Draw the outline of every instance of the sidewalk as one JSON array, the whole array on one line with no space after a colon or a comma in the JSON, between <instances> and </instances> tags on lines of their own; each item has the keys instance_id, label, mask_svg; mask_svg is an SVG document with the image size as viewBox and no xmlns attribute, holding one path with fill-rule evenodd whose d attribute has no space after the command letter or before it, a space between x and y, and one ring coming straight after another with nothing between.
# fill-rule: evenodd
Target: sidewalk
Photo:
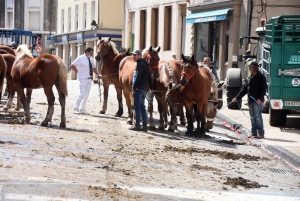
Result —
<instances>
[{"instance_id":1,"label":"sidewalk","mask_svg":"<svg viewBox=\"0 0 300 201\"><path fill-rule=\"evenodd\" d=\"M300 116L288 116L287 123L287 127L271 127L269 124L269 114L263 114L264 125L265 131L265 139L248 138L251 134L251 121L250 123L248 108L245 104L247 101L247 96L244 97L242 103L242 110L231 110L226 107L227 103L226 90L225 88L223 91L223 107L217 114L217 118L222 122L223 126L233 129L238 133L240 133L242 138L247 141L249 141L253 144L261 147L265 150L271 154L273 154L293 166L296 170L300 171Z\"/></svg>"}]
</instances>

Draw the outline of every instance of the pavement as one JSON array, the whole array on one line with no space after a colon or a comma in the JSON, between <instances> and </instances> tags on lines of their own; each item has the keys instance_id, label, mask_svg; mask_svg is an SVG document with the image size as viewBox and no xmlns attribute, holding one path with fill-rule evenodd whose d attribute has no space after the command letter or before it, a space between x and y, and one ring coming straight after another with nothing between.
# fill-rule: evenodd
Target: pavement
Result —
<instances>
[{"instance_id":1,"label":"pavement","mask_svg":"<svg viewBox=\"0 0 300 201\"><path fill-rule=\"evenodd\" d=\"M236 132L236 134L240 135L243 140L247 141L256 146L258 146L270 154L282 160L293 168L295 171L300 172L300 116L287 116L287 123L285 127L273 127L269 125L269 114L262 114L263 118L265 131L265 139L260 139L249 137L251 134L251 124L247 105L244 104L247 103L247 97L245 96L242 100L242 108L239 110L234 110L228 109L227 105L226 89L223 90L223 107L218 111L217 116L218 120L221 121L223 126L231 130Z\"/></svg>"}]
</instances>

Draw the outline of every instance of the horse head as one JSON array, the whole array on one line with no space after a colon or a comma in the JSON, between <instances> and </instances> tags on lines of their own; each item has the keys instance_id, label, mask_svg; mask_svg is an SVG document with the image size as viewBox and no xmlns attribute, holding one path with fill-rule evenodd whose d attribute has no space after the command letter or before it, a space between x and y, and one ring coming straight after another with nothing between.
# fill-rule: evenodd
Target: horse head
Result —
<instances>
[{"instance_id":1,"label":"horse head","mask_svg":"<svg viewBox=\"0 0 300 201\"><path fill-rule=\"evenodd\" d=\"M114 54L114 56L118 55L119 53L116 48L114 43L111 41L111 37L102 39L100 35L97 44L97 54L95 58L98 63L101 59L102 58L104 59L109 53L111 50Z\"/></svg>"},{"instance_id":2,"label":"horse head","mask_svg":"<svg viewBox=\"0 0 300 201\"><path fill-rule=\"evenodd\" d=\"M154 48L153 49L151 45L149 48L150 49L145 49L143 52L143 58L145 58L148 64L150 70L151 76L154 80L155 79L159 77L159 71L158 64L160 60L160 58L158 54L160 50L160 47Z\"/></svg>"},{"instance_id":3,"label":"horse head","mask_svg":"<svg viewBox=\"0 0 300 201\"><path fill-rule=\"evenodd\" d=\"M126 49L128 50L124 49L125 50L119 53L121 54L123 58L127 56L130 56L131 55L130 50L130 48Z\"/></svg>"},{"instance_id":4,"label":"horse head","mask_svg":"<svg viewBox=\"0 0 300 201\"><path fill-rule=\"evenodd\" d=\"M183 61L182 67L182 71L180 81L179 81L182 86L186 86L190 80L194 75L194 74L198 72L197 69L198 69L198 65L194 58L194 55L190 56L184 56L182 53L181 57Z\"/></svg>"}]
</instances>

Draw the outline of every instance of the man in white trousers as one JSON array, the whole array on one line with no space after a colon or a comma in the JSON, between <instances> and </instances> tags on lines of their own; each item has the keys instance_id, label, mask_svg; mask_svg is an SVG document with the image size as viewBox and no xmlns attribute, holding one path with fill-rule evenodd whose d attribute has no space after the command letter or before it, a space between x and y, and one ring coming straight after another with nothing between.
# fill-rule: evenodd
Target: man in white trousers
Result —
<instances>
[{"instance_id":1,"label":"man in white trousers","mask_svg":"<svg viewBox=\"0 0 300 201\"><path fill-rule=\"evenodd\" d=\"M79 56L75 59L71 65L71 69L78 73L77 76L79 80L80 84L80 94L77 99L74 106L74 113L77 114L84 114L89 115L89 114L85 109L86 104L89 94L91 87L91 86L93 79L93 72L99 76L99 73L96 68L92 57L94 52L93 48L89 47L87 47L84 54Z\"/></svg>"}]
</instances>

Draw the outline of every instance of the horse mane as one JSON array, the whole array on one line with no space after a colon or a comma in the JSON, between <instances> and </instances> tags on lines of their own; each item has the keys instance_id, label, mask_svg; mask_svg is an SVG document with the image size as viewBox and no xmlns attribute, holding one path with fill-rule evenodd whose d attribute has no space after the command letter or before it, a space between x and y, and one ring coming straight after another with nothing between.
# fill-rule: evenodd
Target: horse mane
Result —
<instances>
[{"instance_id":1,"label":"horse mane","mask_svg":"<svg viewBox=\"0 0 300 201\"><path fill-rule=\"evenodd\" d=\"M171 83L173 84L177 84L176 81L176 80L174 76L174 71L169 62L165 61L163 61L163 63L159 69L159 73L162 75L161 79L163 80L160 80L164 83L165 87L169 87L167 86ZM169 74L169 78L168 76Z\"/></svg>"},{"instance_id":2,"label":"horse mane","mask_svg":"<svg viewBox=\"0 0 300 201\"><path fill-rule=\"evenodd\" d=\"M103 38L105 39L101 39L104 40L109 46L110 47L111 47L114 54L118 55L119 53L119 52L116 47L116 44L110 40L108 39L110 38ZM97 45L98 46L101 41L102 40L98 40Z\"/></svg>"},{"instance_id":3,"label":"horse mane","mask_svg":"<svg viewBox=\"0 0 300 201\"><path fill-rule=\"evenodd\" d=\"M27 57L31 58L35 58L32 56L32 54L29 49L27 45L25 44L21 44L23 45L19 45L16 51L16 59Z\"/></svg>"},{"instance_id":4,"label":"horse mane","mask_svg":"<svg viewBox=\"0 0 300 201\"><path fill-rule=\"evenodd\" d=\"M211 98L214 102L218 102L218 88L215 76L214 75L209 67L201 67L208 71L211 77L211 91L210 100Z\"/></svg>"}]
</instances>

